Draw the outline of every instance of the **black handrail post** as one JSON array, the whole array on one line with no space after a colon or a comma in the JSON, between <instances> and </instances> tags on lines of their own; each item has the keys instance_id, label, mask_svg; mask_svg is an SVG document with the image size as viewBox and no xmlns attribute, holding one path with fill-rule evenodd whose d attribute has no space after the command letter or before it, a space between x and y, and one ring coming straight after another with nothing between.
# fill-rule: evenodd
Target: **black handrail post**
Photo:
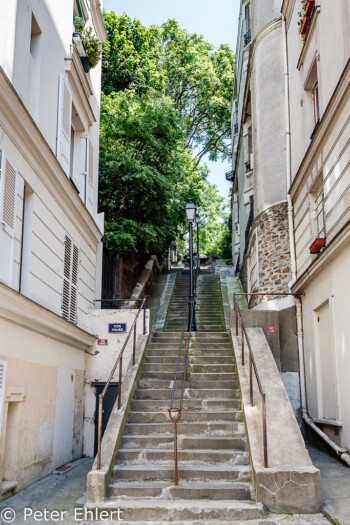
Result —
<instances>
[{"instance_id":1,"label":"black handrail post","mask_svg":"<svg viewBox=\"0 0 350 525\"><path fill-rule=\"evenodd\" d=\"M236 336L238 336L238 312L237 305L236 300L237 302L236 293L234 293L234 306L235 314L236 330Z\"/></svg>"},{"instance_id":2,"label":"black handrail post","mask_svg":"<svg viewBox=\"0 0 350 525\"><path fill-rule=\"evenodd\" d=\"M143 335L146 335L146 306L144 301L143 308Z\"/></svg>"},{"instance_id":3,"label":"black handrail post","mask_svg":"<svg viewBox=\"0 0 350 525\"><path fill-rule=\"evenodd\" d=\"M191 311L191 307L189 310L188 327L188 331L197 331L196 327L195 314L194 293L193 270L193 221L189 221L189 230L190 264L190 278L189 303L192 305L193 313Z\"/></svg>"},{"instance_id":4,"label":"black handrail post","mask_svg":"<svg viewBox=\"0 0 350 525\"><path fill-rule=\"evenodd\" d=\"M199 216L200 215L196 214L197 234L197 249L196 264L196 268L197 278L200 272L200 263L199 244Z\"/></svg>"}]
</instances>

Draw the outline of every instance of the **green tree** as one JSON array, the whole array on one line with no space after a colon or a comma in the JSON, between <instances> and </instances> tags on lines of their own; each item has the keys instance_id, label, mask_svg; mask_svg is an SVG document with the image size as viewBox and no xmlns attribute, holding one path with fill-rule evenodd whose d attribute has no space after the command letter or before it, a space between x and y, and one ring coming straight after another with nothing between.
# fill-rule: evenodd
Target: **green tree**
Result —
<instances>
[{"instance_id":1,"label":"green tree","mask_svg":"<svg viewBox=\"0 0 350 525\"><path fill-rule=\"evenodd\" d=\"M206 173L197 167L185 145L185 137L180 125L181 118L168 97L153 93L146 93L140 96L131 91L123 91L102 96L101 110L100 187L100 209L106 213L105 235L109 252L119 256L127 255L134 250L139 253L161 253L176 236L178 224L184 221L183 202L190 199L198 200Z\"/></svg>"}]
</instances>

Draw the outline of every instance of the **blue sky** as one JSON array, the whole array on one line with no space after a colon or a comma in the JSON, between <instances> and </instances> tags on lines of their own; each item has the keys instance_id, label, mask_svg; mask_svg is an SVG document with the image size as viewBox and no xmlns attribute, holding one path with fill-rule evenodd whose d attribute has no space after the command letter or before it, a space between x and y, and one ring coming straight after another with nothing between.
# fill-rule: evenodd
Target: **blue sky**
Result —
<instances>
[{"instance_id":1,"label":"blue sky","mask_svg":"<svg viewBox=\"0 0 350 525\"><path fill-rule=\"evenodd\" d=\"M175 18L181 26L191 32L196 32L202 34L206 40L217 46L221 43L227 43L235 50L240 0L104 0L103 4L106 11L114 11L119 15L125 12L133 18L138 18L146 26L153 24L159 25L170 18ZM208 165L211 171L209 180L217 185L221 194L227 198L231 183L225 181L225 172L231 169L228 163L210 163Z\"/></svg>"}]
</instances>

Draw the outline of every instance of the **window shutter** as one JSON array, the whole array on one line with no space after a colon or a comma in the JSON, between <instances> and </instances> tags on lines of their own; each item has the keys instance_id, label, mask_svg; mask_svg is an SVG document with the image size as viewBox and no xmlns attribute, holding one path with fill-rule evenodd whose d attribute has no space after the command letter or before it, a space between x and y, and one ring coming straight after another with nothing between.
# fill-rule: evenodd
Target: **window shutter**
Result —
<instances>
[{"instance_id":1,"label":"window shutter","mask_svg":"<svg viewBox=\"0 0 350 525\"><path fill-rule=\"evenodd\" d=\"M66 235L65 239L64 258L63 292L62 293L62 317L68 321L77 324L77 309L78 285L79 250L73 243L71 239Z\"/></svg>"},{"instance_id":2,"label":"window shutter","mask_svg":"<svg viewBox=\"0 0 350 525\"><path fill-rule=\"evenodd\" d=\"M1 214L1 221L5 226L7 233L14 237L16 210L17 177L16 170L2 152L0 159L0 182L1 208L0 206Z\"/></svg>"},{"instance_id":3,"label":"window shutter","mask_svg":"<svg viewBox=\"0 0 350 525\"><path fill-rule=\"evenodd\" d=\"M91 208L92 210L93 204L93 146L90 140L89 141L89 147L88 154L89 158L88 165L88 204Z\"/></svg>"},{"instance_id":4,"label":"window shutter","mask_svg":"<svg viewBox=\"0 0 350 525\"><path fill-rule=\"evenodd\" d=\"M3 409L5 396L6 380L6 374L7 362L5 361L0 361L0 430L2 427Z\"/></svg>"},{"instance_id":5,"label":"window shutter","mask_svg":"<svg viewBox=\"0 0 350 525\"><path fill-rule=\"evenodd\" d=\"M70 152L71 130L72 106L72 96L66 81L63 75L60 75L59 86L58 118L57 141L57 157L62 167L67 175L68 177L70 174Z\"/></svg>"}]
</instances>

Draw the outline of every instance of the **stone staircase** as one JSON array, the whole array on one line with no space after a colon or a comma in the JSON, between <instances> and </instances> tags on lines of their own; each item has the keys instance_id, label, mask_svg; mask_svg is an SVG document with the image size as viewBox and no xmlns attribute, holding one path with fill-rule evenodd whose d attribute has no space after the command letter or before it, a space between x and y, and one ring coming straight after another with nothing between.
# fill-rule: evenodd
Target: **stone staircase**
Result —
<instances>
[{"instance_id":1,"label":"stone staircase","mask_svg":"<svg viewBox=\"0 0 350 525\"><path fill-rule=\"evenodd\" d=\"M196 314L197 331L212 332L221 332L226 330L220 280L220 276L212 274L208 271L202 270L199 276L197 285ZM189 270L177 275L167 316L164 327L164 331L171 332L182 331L189 291Z\"/></svg>"},{"instance_id":2,"label":"stone staircase","mask_svg":"<svg viewBox=\"0 0 350 525\"><path fill-rule=\"evenodd\" d=\"M164 332L156 332L152 334L138 387L135 392L108 492L108 498L102 509L123 509L123 523L162 525L166 523L227 525L234 523L259 523L265 516L263 506L252 499L251 469L246 445L245 430L240 407L240 399L231 340L225 329L220 284L216 275L202 275L198 283L198 326L202 329L192 334L188 365L188 379L186 383L181 421L177 424L178 430L179 484L174 486L174 451L173 426L168 415L183 320L183 313L188 291L188 276L178 275ZM184 354L180 363L180 373L175 395L174 408L178 406L184 367ZM211 319L210 312L215 306L215 315ZM176 306L182 313L182 323L180 313L176 314Z\"/></svg>"}]
</instances>

